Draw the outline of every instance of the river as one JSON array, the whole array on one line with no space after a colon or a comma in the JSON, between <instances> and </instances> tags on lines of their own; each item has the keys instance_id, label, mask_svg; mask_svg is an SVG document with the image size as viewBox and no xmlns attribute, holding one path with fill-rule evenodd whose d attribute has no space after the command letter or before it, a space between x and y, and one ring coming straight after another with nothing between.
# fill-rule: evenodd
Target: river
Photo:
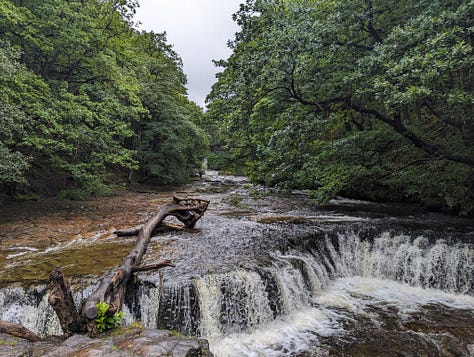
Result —
<instances>
[{"instance_id":1,"label":"river","mask_svg":"<svg viewBox=\"0 0 474 357\"><path fill-rule=\"evenodd\" d=\"M144 186L110 197L81 202L51 200L10 204L1 208L0 217L0 319L21 323L42 335L61 333L58 322L47 302L47 276L54 267L60 266L72 281L77 303L92 291L100 274L119 263L133 245L134 238L117 238L111 233L116 229L140 225L174 194L204 197L211 201L208 211L198 223L196 232L167 233L152 238L144 263L171 258L177 267L164 269L159 273L139 273L130 288L125 307L126 322L141 321L145 326L175 329L185 334L198 335L208 339L213 353L218 356L473 356L474 352L474 227L473 221L427 212L410 205L381 204L343 199L337 199L324 206L315 206L305 192L278 193L249 185L243 177L220 176L215 173L189 185L167 190Z\"/></svg>"}]
</instances>

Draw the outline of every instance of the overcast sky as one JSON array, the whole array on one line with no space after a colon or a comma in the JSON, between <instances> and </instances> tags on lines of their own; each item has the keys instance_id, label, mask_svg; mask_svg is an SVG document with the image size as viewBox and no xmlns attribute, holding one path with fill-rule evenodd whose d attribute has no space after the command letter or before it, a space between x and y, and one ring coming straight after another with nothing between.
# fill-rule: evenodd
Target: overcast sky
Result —
<instances>
[{"instance_id":1,"label":"overcast sky","mask_svg":"<svg viewBox=\"0 0 474 357\"><path fill-rule=\"evenodd\" d=\"M232 14L237 11L242 0L139 0L140 6L135 17L135 21L139 21L143 24L139 28L149 31L162 32L166 31L168 43L173 45L175 50L182 57L184 70L188 80L187 86L190 99L203 108L205 98L215 80L215 73L220 70L212 63L212 59L225 59L231 54L231 50L227 47L227 41L234 38L234 34L238 31L238 26L232 21Z\"/></svg>"}]
</instances>

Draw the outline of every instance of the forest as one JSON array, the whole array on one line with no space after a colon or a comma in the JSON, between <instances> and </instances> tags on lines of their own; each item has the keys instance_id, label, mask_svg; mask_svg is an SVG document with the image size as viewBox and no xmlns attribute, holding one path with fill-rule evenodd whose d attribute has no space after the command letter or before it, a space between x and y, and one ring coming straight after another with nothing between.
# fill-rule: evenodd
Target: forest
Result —
<instances>
[{"instance_id":1,"label":"forest","mask_svg":"<svg viewBox=\"0 0 474 357\"><path fill-rule=\"evenodd\" d=\"M76 199L106 195L130 181L152 178L161 184L178 184L186 182L200 164L207 146L206 134L196 126L203 111L186 97L186 81L180 57L167 42L164 34L138 31L133 20L138 1L106 0L88 0L2 1L0 6L0 191L11 196L21 196L27 194L54 195Z\"/></svg>"},{"instance_id":2,"label":"forest","mask_svg":"<svg viewBox=\"0 0 474 357\"><path fill-rule=\"evenodd\" d=\"M6 197L19 197L33 194L75 199L108 194L130 182L150 180L161 185L182 184L199 170L203 158L207 157L211 168L248 175L254 182L283 190L307 188L316 202L325 202L336 196L383 201L407 201L465 216L474 215L474 2L470 0L400 0L247 0L233 16L241 30L228 43L234 53L227 59L214 61L221 71L208 97L206 112L186 97L186 79L180 58L163 33L139 31L134 21L137 0L0 0L0 193Z\"/></svg>"},{"instance_id":3,"label":"forest","mask_svg":"<svg viewBox=\"0 0 474 357\"><path fill-rule=\"evenodd\" d=\"M223 68L208 98L207 126L213 134L211 164L222 169L236 170L245 167L247 173L254 181L284 189L307 188L318 202L324 202L337 195L374 200L421 202L424 206L463 215L472 215L474 211L474 51L474 1L414 0L389 1L383 0L254 0L245 2L233 17L242 29L229 44L234 51L229 59L215 62Z\"/></svg>"}]
</instances>

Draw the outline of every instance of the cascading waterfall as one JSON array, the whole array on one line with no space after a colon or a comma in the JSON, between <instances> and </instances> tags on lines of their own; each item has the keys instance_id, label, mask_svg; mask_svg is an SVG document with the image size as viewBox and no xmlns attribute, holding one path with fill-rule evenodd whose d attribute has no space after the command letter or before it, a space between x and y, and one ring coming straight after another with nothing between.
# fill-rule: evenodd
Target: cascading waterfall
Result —
<instances>
[{"instance_id":1,"label":"cascading waterfall","mask_svg":"<svg viewBox=\"0 0 474 357\"><path fill-rule=\"evenodd\" d=\"M44 284L42 286L25 289L21 287L16 287L0 289L0 302L1 310L0 319L2 320L19 323L41 335L58 335L61 331L60 325L53 309L49 304L46 292L47 288Z\"/></svg>"},{"instance_id":2,"label":"cascading waterfall","mask_svg":"<svg viewBox=\"0 0 474 357\"><path fill-rule=\"evenodd\" d=\"M168 283L164 289L163 288L162 296L159 301L158 314L158 325L152 325L148 327L161 327L173 329L189 334L194 334L196 332L200 318L195 289L194 285L189 281L178 281L176 282ZM154 309L152 304L156 304L156 300L154 301L150 301L151 307L149 308ZM139 299L140 303L141 305L141 299Z\"/></svg>"},{"instance_id":3,"label":"cascading waterfall","mask_svg":"<svg viewBox=\"0 0 474 357\"><path fill-rule=\"evenodd\" d=\"M264 285L262 279L258 273L249 271L235 271L225 274L216 274L208 275L195 281L198 293L200 303L201 315L200 334L203 336L217 336L225 333L238 332L244 329L252 329L265 322L270 321L273 317L273 313L270 307Z\"/></svg>"},{"instance_id":4,"label":"cascading waterfall","mask_svg":"<svg viewBox=\"0 0 474 357\"><path fill-rule=\"evenodd\" d=\"M440 289L444 291L459 294L474 295L474 249L472 245L463 243L449 244L443 239L430 243L429 239L422 237L411 238L405 235L393 235L385 232L372 240L361 240L354 232L344 232L332 237L313 236L310 244L305 244L306 251L301 251L296 247L284 253L276 252L272 254L273 262L271 266L259 267L252 271L241 270L207 275L194 280L200 314L199 327L196 332L205 337L211 337L254 329L263 323L268 322L281 315L289 315L314 303L317 296L322 294L335 279L356 276L398 281L416 287ZM175 286L175 294L183 294Z\"/></svg>"},{"instance_id":5,"label":"cascading waterfall","mask_svg":"<svg viewBox=\"0 0 474 357\"><path fill-rule=\"evenodd\" d=\"M351 276L355 275L400 281L415 286L434 288L456 293L474 295L474 249L472 245L459 243L450 245L443 239L438 240L431 244L427 238L423 237L412 238L404 235L392 235L384 232L371 243L367 241L361 241L355 234L339 234L338 239L339 248L338 252L333 258L337 263L339 272L343 272L342 276Z\"/></svg>"},{"instance_id":6,"label":"cascading waterfall","mask_svg":"<svg viewBox=\"0 0 474 357\"><path fill-rule=\"evenodd\" d=\"M0 289L0 320L19 323L41 336L54 335L61 335L61 330L60 323L55 313L48 300L49 294L49 287L46 285L38 285L40 286L22 287L20 286L8 287ZM96 282L92 282L85 287L81 283L74 290L74 299L77 307L83 299L91 294L97 286Z\"/></svg>"},{"instance_id":7,"label":"cascading waterfall","mask_svg":"<svg viewBox=\"0 0 474 357\"><path fill-rule=\"evenodd\" d=\"M474 247L470 244L457 243L451 244L441 239L433 242L422 236L413 239L409 236L384 233L371 240L361 240L354 232L344 232L331 237L313 236L311 242L305 242L305 251L295 247L284 253L276 252L273 256L273 266L251 272L234 272L209 276L199 280L196 285L200 299L201 315L206 317L200 334L211 340L211 348L217 356L253 355L258 356L269 356L294 355L306 350L315 352L319 347L318 339L333 333L343 333L344 328L339 322L345 318L353 320L347 313L358 313L370 309L365 300L375 299L374 307L397 304L399 309L415 312L423 304L431 304L435 301L469 310L474 313ZM261 281L264 288L242 283L242 279L236 279L236 273L239 277L252 275L252 281ZM245 297L252 294L252 299L242 298L232 305L222 303L224 295ZM219 323L228 314L234 315L233 321L237 326L230 328ZM241 323L248 318L260 323L248 326ZM278 311L274 321L266 306L273 306L272 311ZM249 315L248 302L257 307L250 311L257 316ZM441 290L425 292L419 288L433 288ZM362 296L362 302L353 297ZM341 314L340 309L348 310ZM391 291L401 290L398 294ZM411 285L401 285L397 282Z\"/></svg>"},{"instance_id":8,"label":"cascading waterfall","mask_svg":"<svg viewBox=\"0 0 474 357\"><path fill-rule=\"evenodd\" d=\"M167 282L161 287L156 283L142 283L133 289L133 298L127 299L127 321L138 319L147 327L166 327L208 338L215 353L222 356L239 354L268 355L290 355L310 348L314 351L317 339L335 333L343 333L344 328L338 322L341 318L340 307L360 306L346 296L371 293L359 290L372 284L369 280L349 280L355 277L362 279L376 279L376 285L383 281L393 281L406 284L416 288L432 288L442 290L442 298L451 301L462 301L463 307L474 311L474 246L468 243L457 243L442 239L435 240L420 236L395 235L386 232L371 238L361 238L356 232L347 230L339 233L316 234L298 239L288 250L272 252L264 266L255 265L254 270L238 270L209 274L188 280ZM40 334L59 334L59 326L51 309L47 303L46 287L32 289L8 288L0 290L1 319L22 323ZM92 287L77 294L77 302L91 291ZM375 295L378 288L371 288ZM338 310L331 310L331 306L336 306ZM287 344L275 341L286 340ZM349 295L341 297L351 289ZM399 284L395 289L402 289Z\"/></svg>"},{"instance_id":9,"label":"cascading waterfall","mask_svg":"<svg viewBox=\"0 0 474 357\"><path fill-rule=\"evenodd\" d=\"M146 283L142 282L141 284L134 284L133 288L129 290L133 292L132 294L127 294L124 309L124 317L126 322L129 323L135 320L141 321L144 326L151 327L156 327L159 321L158 317L161 298L161 293L160 286L156 286L155 284Z\"/></svg>"}]
</instances>

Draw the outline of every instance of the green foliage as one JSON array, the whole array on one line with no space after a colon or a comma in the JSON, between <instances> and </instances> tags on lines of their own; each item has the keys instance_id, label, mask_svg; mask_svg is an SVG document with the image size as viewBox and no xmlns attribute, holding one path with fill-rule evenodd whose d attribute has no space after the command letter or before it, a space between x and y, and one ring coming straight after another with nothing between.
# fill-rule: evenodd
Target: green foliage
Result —
<instances>
[{"instance_id":1,"label":"green foliage","mask_svg":"<svg viewBox=\"0 0 474 357\"><path fill-rule=\"evenodd\" d=\"M86 200L90 197L90 195L87 191L80 189L63 189L65 190L61 190L58 194L58 198L63 199L67 199L75 201L79 201Z\"/></svg>"},{"instance_id":2,"label":"green foliage","mask_svg":"<svg viewBox=\"0 0 474 357\"><path fill-rule=\"evenodd\" d=\"M6 42L0 40L0 129L0 186L22 183L26 182L25 177L25 172L29 166L27 156L20 151L18 144L25 132L24 128L28 121L27 116L15 102L15 97L14 88L25 85L29 79L29 75L23 66L20 65L17 61L19 54Z\"/></svg>"},{"instance_id":3,"label":"green foliage","mask_svg":"<svg viewBox=\"0 0 474 357\"><path fill-rule=\"evenodd\" d=\"M254 181L284 188L310 188L320 202L340 194L371 199L408 200L419 201L431 207L443 208L459 214L473 214L474 140L474 121L472 114L474 73L473 32L474 5L468 1L374 1L248 0L233 17L242 28L230 46L234 52L228 60L216 62L224 68L208 98L209 106L204 123L213 134L212 146L216 155L231 161L227 166L242 165Z\"/></svg>"},{"instance_id":4,"label":"green foliage","mask_svg":"<svg viewBox=\"0 0 474 357\"><path fill-rule=\"evenodd\" d=\"M109 330L119 326L122 324L123 317L124 315L122 311L118 312L112 316L108 316L107 313L110 305L103 301L97 302L97 315L95 319L95 323L97 328L100 333L104 332L105 330Z\"/></svg>"},{"instance_id":5,"label":"green foliage","mask_svg":"<svg viewBox=\"0 0 474 357\"><path fill-rule=\"evenodd\" d=\"M142 71L143 84L139 95L144 105L148 110L148 116L144 117L136 128L139 139L137 143L137 156L140 166L139 172L143 179L151 178L162 184L180 184L185 182L198 171L207 150L207 137L198 125L202 120L202 109L182 97L185 93L185 77L181 69L181 60L165 43L164 35L145 33L139 38L140 44L144 51L143 56L149 60L143 60L144 65ZM169 57L164 57L165 53Z\"/></svg>"},{"instance_id":6,"label":"green foliage","mask_svg":"<svg viewBox=\"0 0 474 357\"><path fill-rule=\"evenodd\" d=\"M11 1L1 0L0 8L0 119L0 190L13 191L26 188L29 183L31 191L42 191L42 186L49 187L54 195L61 190L96 196L111 193L110 186L122 182L134 171L159 176L164 183L185 181L203 156L207 144L205 136L195 123L202 114L201 110L186 98L185 81L180 58L167 43L164 35L138 31L133 28L133 15L138 4L136 0L119 1L107 0L69 1L65 0L25 1ZM55 176L54 185L47 183L49 176ZM44 178L44 172L55 173Z\"/></svg>"},{"instance_id":7,"label":"green foliage","mask_svg":"<svg viewBox=\"0 0 474 357\"><path fill-rule=\"evenodd\" d=\"M21 201L38 201L40 198L40 196L36 194L17 194L15 197L16 200Z\"/></svg>"}]
</instances>

